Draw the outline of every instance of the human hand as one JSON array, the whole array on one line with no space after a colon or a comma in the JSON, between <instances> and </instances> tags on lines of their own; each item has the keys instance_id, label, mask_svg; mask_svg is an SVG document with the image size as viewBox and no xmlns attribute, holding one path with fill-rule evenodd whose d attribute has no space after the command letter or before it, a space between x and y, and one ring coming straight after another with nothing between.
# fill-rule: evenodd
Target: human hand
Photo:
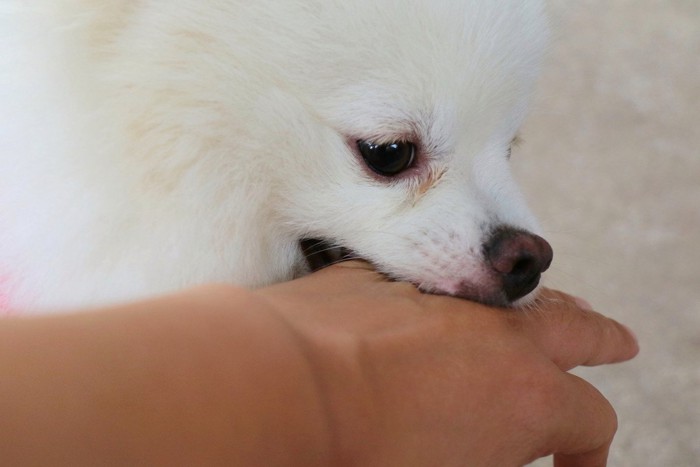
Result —
<instances>
[{"instance_id":1,"label":"human hand","mask_svg":"<svg viewBox=\"0 0 700 467\"><path fill-rule=\"evenodd\" d=\"M98 462L153 465L406 466L514 466L554 452L557 466L603 466L616 428L616 415L608 403L591 385L565 372L576 365L599 365L631 358L638 351L634 338L620 325L593 312L580 309L571 297L546 289L534 309L516 311L490 308L463 300L421 294L410 284L389 282L362 262L348 262L291 282L253 291L227 286L209 286L149 300L80 313L1 321L0 331L0 373L6 376L0 390L0 450L7 465L92 465Z\"/></svg>"},{"instance_id":2,"label":"human hand","mask_svg":"<svg viewBox=\"0 0 700 467\"><path fill-rule=\"evenodd\" d=\"M311 365L326 410L337 464L347 465L517 466L554 453L556 467L604 466L617 425L616 414L607 400L591 385L566 371L580 365L598 365L628 360L638 353L636 340L625 327L590 310L581 308L573 297L551 290L543 290L537 302L526 310L500 310L453 298L424 295L406 283L390 283L363 262L347 262L294 281L256 291L292 329Z\"/></svg>"}]
</instances>

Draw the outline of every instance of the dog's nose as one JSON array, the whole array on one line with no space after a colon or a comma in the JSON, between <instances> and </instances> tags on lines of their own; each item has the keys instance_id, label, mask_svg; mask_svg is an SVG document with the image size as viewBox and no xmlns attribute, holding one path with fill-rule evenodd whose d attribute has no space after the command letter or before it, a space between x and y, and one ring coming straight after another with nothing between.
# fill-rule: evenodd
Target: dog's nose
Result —
<instances>
[{"instance_id":1,"label":"dog's nose","mask_svg":"<svg viewBox=\"0 0 700 467\"><path fill-rule=\"evenodd\" d=\"M547 241L536 235L510 227L500 227L493 232L484 246L484 255L488 263L502 281L502 288L508 300L512 302L528 294L537 287L542 273L548 269L553 258L553 250Z\"/></svg>"}]
</instances>

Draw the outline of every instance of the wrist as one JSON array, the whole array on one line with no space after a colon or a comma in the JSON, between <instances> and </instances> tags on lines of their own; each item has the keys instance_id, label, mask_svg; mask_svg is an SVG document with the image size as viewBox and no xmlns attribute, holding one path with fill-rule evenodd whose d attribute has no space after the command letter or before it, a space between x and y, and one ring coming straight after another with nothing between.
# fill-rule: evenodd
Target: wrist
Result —
<instances>
[{"instance_id":1,"label":"wrist","mask_svg":"<svg viewBox=\"0 0 700 467\"><path fill-rule=\"evenodd\" d=\"M215 286L207 293L214 298L207 310L216 310L216 304L224 305L219 311L222 327L229 324L231 334L213 346L214 359L224 350L231 351L233 363L227 366L235 369L228 387L219 392L217 397L224 401L231 400L237 404L230 407L230 420L242 429L234 428L233 439L228 442L232 445L247 446L246 456L233 463L242 465L299 466L330 465L331 436L325 407L303 342L294 330L256 292L227 286Z\"/></svg>"},{"instance_id":2,"label":"wrist","mask_svg":"<svg viewBox=\"0 0 700 467\"><path fill-rule=\"evenodd\" d=\"M294 338L308 366L311 377L325 421L326 430L323 438L328 440L328 449L331 461L328 465L349 466L380 465L373 461L380 449L380 416L370 382L363 361L365 357L363 337L352 332L337 332L326 326L319 326L315 319L305 320L308 316L319 312L325 314L330 310L309 309L303 301L295 302L296 296L277 296L260 292L260 296L268 303L271 310L284 322Z\"/></svg>"}]
</instances>

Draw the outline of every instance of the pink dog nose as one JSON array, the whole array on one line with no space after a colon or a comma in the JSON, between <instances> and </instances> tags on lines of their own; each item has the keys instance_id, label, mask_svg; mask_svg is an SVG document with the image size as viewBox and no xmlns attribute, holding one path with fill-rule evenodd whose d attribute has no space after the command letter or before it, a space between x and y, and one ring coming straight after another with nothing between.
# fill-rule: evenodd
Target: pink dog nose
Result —
<instances>
[{"instance_id":1,"label":"pink dog nose","mask_svg":"<svg viewBox=\"0 0 700 467\"><path fill-rule=\"evenodd\" d=\"M536 288L539 283L541 274L548 269L553 258L553 250L547 241L536 235L510 227L500 227L494 231L484 246L484 254L487 261L501 280L503 292L510 301L514 301L526 295Z\"/></svg>"}]
</instances>

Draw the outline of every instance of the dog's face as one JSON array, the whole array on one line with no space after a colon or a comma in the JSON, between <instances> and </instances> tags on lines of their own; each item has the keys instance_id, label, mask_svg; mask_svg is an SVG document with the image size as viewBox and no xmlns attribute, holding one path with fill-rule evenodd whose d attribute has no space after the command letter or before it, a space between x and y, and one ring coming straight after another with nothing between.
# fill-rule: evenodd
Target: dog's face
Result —
<instances>
[{"instance_id":1,"label":"dog's face","mask_svg":"<svg viewBox=\"0 0 700 467\"><path fill-rule=\"evenodd\" d=\"M508 305L532 292L551 259L550 245L534 234L538 228L509 173L509 151L524 117L548 33L540 0L263 0L256 2L228 0L206 9L193 0L180 0L167 7L168 14L151 9L155 19L187 18L187 23L162 23L153 33L149 28L139 40L146 43L152 34L163 32L168 36L158 44L168 48L157 53L127 46L130 61L135 53L144 53L144 67L161 66L168 87L148 101L128 93L145 116L164 99L173 99L179 112L183 106L208 109L213 117L203 123L184 111L180 127L192 126L207 139L197 153L219 146L222 156L201 163L209 167L200 182L208 186L234 186L241 193L216 206L236 223L247 209L258 217L246 219L251 245L266 243L277 269L254 284L289 278L289 271L306 269L299 244L305 239L318 239L351 251L393 278L409 281L429 292L461 296L493 304ZM161 150L139 142L135 149L150 158ZM118 75L131 74L132 65L119 70ZM255 209L241 206L242 198Z\"/></svg>"},{"instance_id":2,"label":"dog's face","mask_svg":"<svg viewBox=\"0 0 700 467\"><path fill-rule=\"evenodd\" d=\"M298 117L285 116L292 134L300 140L292 150L305 156L286 168L285 189L280 201L285 224L294 228L299 238L315 238L349 249L355 255L368 260L393 278L410 281L429 292L461 296L493 304L508 304L532 292L551 259L551 250L545 241L531 233L539 230L511 177L509 167L511 147L522 122L545 40L546 28L539 2L503 1L344 2L343 6L328 6L318 13L323 38L310 56L301 55L294 93L306 115L301 122Z\"/></svg>"}]
</instances>

